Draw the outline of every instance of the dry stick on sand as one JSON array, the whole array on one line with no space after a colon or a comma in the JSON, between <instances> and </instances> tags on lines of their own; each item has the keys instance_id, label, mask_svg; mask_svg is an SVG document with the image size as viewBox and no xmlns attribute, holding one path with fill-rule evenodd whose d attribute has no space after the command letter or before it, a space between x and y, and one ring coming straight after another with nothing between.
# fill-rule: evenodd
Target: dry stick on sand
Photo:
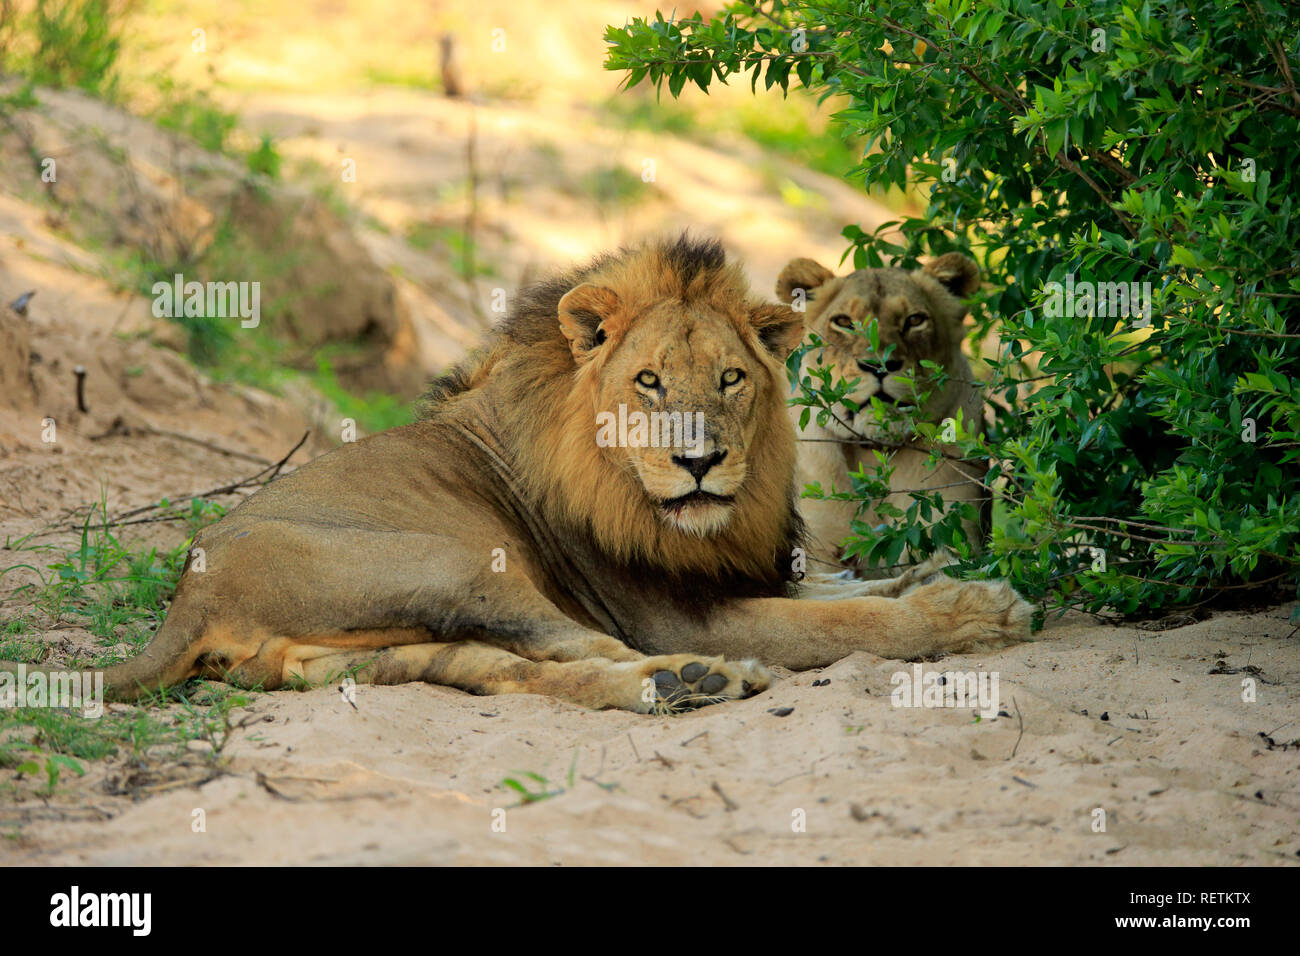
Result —
<instances>
[{"instance_id":1,"label":"dry stick on sand","mask_svg":"<svg viewBox=\"0 0 1300 956\"><path fill-rule=\"evenodd\" d=\"M1015 697L1013 695L1013 704L1016 710L1016 714L1019 724L1019 734L1015 745L1011 754L1007 759L1011 759L1015 757L1020 743L1023 737L1023 718Z\"/></svg>"},{"instance_id":2,"label":"dry stick on sand","mask_svg":"<svg viewBox=\"0 0 1300 956\"><path fill-rule=\"evenodd\" d=\"M263 486L276 478L292 456L303 446L310 434L309 429L288 452L277 461L268 465L256 474L197 494L179 496L184 502L235 494L250 488ZM174 515L169 514L142 516L165 507L160 501L152 504L121 513L110 519L105 515L103 529L113 526L180 520ZM45 534L80 531L82 526L70 525L65 527L53 529Z\"/></svg>"},{"instance_id":3,"label":"dry stick on sand","mask_svg":"<svg viewBox=\"0 0 1300 956\"><path fill-rule=\"evenodd\" d=\"M722 799L727 812L732 812L739 809L739 805L724 793L718 783L715 781L710 785L713 792Z\"/></svg>"},{"instance_id":4,"label":"dry stick on sand","mask_svg":"<svg viewBox=\"0 0 1300 956\"><path fill-rule=\"evenodd\" d=\"M187 442L226 456L269 467L273 463L263 457L227 448L216 443L177 432L147 427L138 429L145 433Z\"/></svg>"},{"instance_id":5,"label":"dry stick on sand","mask_svg":"<svg viewBox=\"0 0 1300 956\"><path fill-rule=\"evenodd\" d=\"M83 414L89 413L85 398L85 381L87 373L85 367L81 365L77 365L74 370L76 378L76 402L78 410Z\"/></svg>"},{"instance_id":6,"label":"dry stick on sand","mask_svg":"<svg viewBox=\"0 0 1300 956\"><path fill-rule=\"evenodd\" d=\"M440 76L444 95L450 98L459 98L465 93L465 87L461 75L459 50L455 34L451 32L444 32L440 38Z\"/></svg>"},{"instance_id":7,"label":"dry stick on sand","mask_svg":"<svg viewBox=\"0 0 1300 956\"><path fill-rule=\"evenodd\" d=\"M128 436L134 433L159 436L187 442L228 457L236 458L269 467L272 463L266 458L229 448L208 440L202 439L179 432L155 428L146 425L130 426L119 418L114 420L108 431L98 435L91 436L90 440L99 441L106 438Z\"/></svg>"},{"instance_id":8,"label":"dry stick on sand","mask_svg":"<svg viewBox=\"0 0 1300 956\"><path fill-rule=\"evenodd\" d=\"M251 487L260 487L276 479L287 462L303 445L311 434L308 429L289 451L277 461L269 464L257 473L249 477L191 496L186 500L193 500L225 495L234 494ZM157 503L117 515L117 522L163 507Z\"/></svg>"}]
</instances>

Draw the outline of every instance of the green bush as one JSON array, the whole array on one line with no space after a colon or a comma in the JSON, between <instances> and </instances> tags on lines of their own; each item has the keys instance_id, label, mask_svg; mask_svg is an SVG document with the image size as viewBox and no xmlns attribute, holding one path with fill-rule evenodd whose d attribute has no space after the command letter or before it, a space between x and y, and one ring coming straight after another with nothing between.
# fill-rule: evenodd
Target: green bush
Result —
<instances>
[{"instance_id":1,"label":"green bush","mask_svg":"<svg viewBox=\"0 0 1300 956\"><path fill-rule=\"evenodd\" d=\"M216 153L229 152L229 139L238 126L238 117L221 107L207 90L194 90L176 83L168 77L161 77L156 82L161 101L153 113L153 119L161 127L187 137L206 150Z\"/></svg>"},{"instance_id":2,"label":"green bush","mask_svg":"<svg viewBox=\"0 0 1300 956\"><path fill-rule=\"evenodd\" d=\"M1002 346L980 375L995 417L986 436L961 440L964 454L991 459L999 517L978 567L1059 604L1131 612L1228 596L1271 597L1300 580L1300 230L1292 152L1300 141L1300 6L1275 0L931 0L802 0L731 4L714 18L636 20L607 30L608 67L672 92L749 72L753 88L799 85L839 105L836 121L845 138L861 138L868 150L850 177L869 188L923 186L929 190L925 215L900 222L897 245L850 226L845 232L856 268L890 261L911 268L921 257L956 249L976 255L988 281L974 308L976 338L996 327ZM1151 316L1108 317L1099 300L1055 301L1048 282L1151 283ZM879 532L883 561L900 538L927 552L935 536L912 519L940 502L932 495ZM880 493L868 474L858 496ZM795 400L823 407L815 393Z\"/></svg>"},{"instance_id":3,"label":"green bush","mask_svg":"<svg viewBox=\"0 0 1300 956\"><path fill-rule=\"evenodd\" d=\"M30 78L35 84L57 87L74 86L111 99L115 90L116 80L114 71L120 50L122 25L131 5L131 0L37 0L31 15L36 46L29 67Z\"/></svg>"}]
</instances>

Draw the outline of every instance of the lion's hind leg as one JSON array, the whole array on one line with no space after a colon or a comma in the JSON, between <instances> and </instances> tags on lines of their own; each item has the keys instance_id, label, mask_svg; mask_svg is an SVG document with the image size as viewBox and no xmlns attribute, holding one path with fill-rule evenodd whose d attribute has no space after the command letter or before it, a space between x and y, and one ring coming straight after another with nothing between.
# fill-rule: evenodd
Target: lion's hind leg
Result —
<instances>
[{"instance_id":1,"label":"lion's hind leg","mask_svg":"<svg viewBox=\"0 0 1300 956\"><path fill-rule=\"evenodd\" d=\"M370 655L375 651L396 646L428 643L432 633L424 627L357 629L291 637L274 634L266 628L216 625L208 628L203 634L193 676L227 682L242 688L256 690L276 690L301 678L299 671L303 662L347 652Z\"/></svg>"},{"instance_id":2,"label":"lion's hind leg","mask_svg":"<svg viewBox=\"0 0 1300 956\"><path fill-rule=\"evenodd\" d=\"M595 658L572 661L533 661L476 640L445 643L427 643L393 647L375 651L353 650L306 656L285 663L285 679L298 678L316 686L351 676L360 683L393 684L419 681L455 687L476 694L530 693L552 696L595 709L622 709L645 713L669 711L752 695L766 689L770 682L769 672L754 661L731 661L688 654L651 657L626 662Z\"/></svg>"}]
</instances>

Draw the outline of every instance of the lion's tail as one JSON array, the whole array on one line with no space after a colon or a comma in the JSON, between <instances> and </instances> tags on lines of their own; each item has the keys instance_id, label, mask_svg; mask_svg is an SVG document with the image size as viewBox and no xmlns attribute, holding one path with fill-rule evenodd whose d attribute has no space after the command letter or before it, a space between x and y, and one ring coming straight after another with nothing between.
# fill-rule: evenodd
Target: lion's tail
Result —
<instances>
[{"instance_id":1,"label":"lion's tail","mask_svg":"<svg viewBox=\"0 0 1300 956\"><path fill-rule=\"evenodd\" d=\"M182 681L192 675L199 652L195 645L204 623L201 616L174 606L151 641L138 655L128 661L103 669L104 698L109 701L131 702ZM0 673L20 674L42 673L48 675L70 671L55 665L36 665L0 660Z\"/></svg>"}]
</instances>

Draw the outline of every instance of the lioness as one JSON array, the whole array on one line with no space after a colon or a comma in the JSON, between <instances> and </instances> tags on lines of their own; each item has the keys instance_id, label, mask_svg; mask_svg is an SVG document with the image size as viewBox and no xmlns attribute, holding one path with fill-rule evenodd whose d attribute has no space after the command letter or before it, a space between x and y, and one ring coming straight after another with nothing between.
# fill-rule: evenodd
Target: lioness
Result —
<instances>
[{"instance_id":1,"label":"lioness","mask_svg":"<svg viewBox=\"0 0 1300 956\"><path fill-rule=\"evenodd\" d=\"M947 508L963 502L974 502L977 518L963 523L968 541L979 541L987 518L986 465L958 460L955 447L939 446L946 456L932 471L927 465L932 446L913 434L906 419L934 423L960 417L966 432L981 429L983 402L961 347L966 298L979 287L980 275L976 262L960 253L947 253L914 272L896 268L861 269L841 278L811 259L797 257L783 269L776 286L777 297L791 303L803 292L805 325L825 344L804 354L799 377L816 364L832 369L833 379L854 383L844 402L836 404L828 421L819 425L815 411L800 436L797 479L799 489L816 481L824 493L853 491L850 476L864 464L867 475L877 468L876 448L884 451L893 469L887 503L905 512L912 501L906 489L938 490ZM855 517L872 528L883 520L873 503L859 514L857 501L802 498L799 507L808 529L811 556L820 571L834 570L845 558L843 545ZM872 408L872 397L903 412L902 422L879 419ZM921 362L937 363L949 376L941 388ZM875 317L881 355L875 352L863 326ZM795 405L791 410L796 421L804 408ZM880 573L858 568L864 577Z\"/></svg>"},{"instance_id":2,"label":"lioness","mask_svg":"<svg viewBox=\"0 0 1300 956\"><path fill-rule=\"evenodd\" d=\"M684 237L623 252L523 291L510 316L479 351L433 384L423 420L340 447L266 486L198 536L207 570L187 566L162 629L139 656L106 672L106 693L121 699L200 675L270 691L295 678L318 684L348 674L379 684L424 680L482 694L543 693L588 706L648 712L659 706L736 699L762 691L772 679L761 662L802 669L831 663L857 649L904 659L1027 639L1030 609L1007 584L939 580L894 599L794 600L800 522L795 505L795 439L786 411L782 362L802 336L801 320L788 307L751 300L739 266L727 263L719 243ZM629 447L597 441L599 413L619 414L621 405L638 412L702 413L705 427L690 447Z\"/></svg>"}]
</instances>

